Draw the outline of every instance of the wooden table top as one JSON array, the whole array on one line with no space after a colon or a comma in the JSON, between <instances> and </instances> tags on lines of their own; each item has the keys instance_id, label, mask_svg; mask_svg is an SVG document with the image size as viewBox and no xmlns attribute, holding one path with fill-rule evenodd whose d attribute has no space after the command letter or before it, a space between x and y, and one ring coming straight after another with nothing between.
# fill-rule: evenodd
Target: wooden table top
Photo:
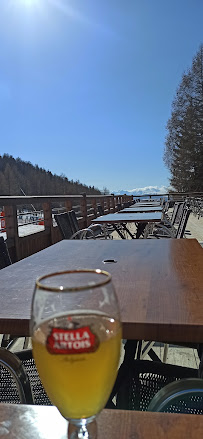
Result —
<instances>
[{"instance_id":1,"label":"wooden table top","mask_svg":"<svg viewBox=\"0 0 203 439\"><path fill-rule=\"evenodd\" d=\"M31 302L35 280L38 276L55 271L78 268L99 268L107 270L111 273L119 301L123 326L123 338L129 339L162 340L197 342L203 342L203 249L195 239L142 239L135 240L64 240L14 264L0 271L0 283L1 287L0 302L0 333L5 333L29 335L29 326ZM114 260L118 262L104 262L108 260Z\"/></svg>"},{"instance_id":2,"label":"wooden table top","mask_svg":"<svg viewBox=\"0 0 203 439\"><path fill-rule=\"evenodd\" d=\"M160 206L143 206L139 207L139 206L134 205L127 208L123 209L118 212L121 213L136 213L141 212L139 213L148 212L162 212L163 208Z\"/></svg>"},{"instance_id":3,"label":"wooden table top","mask_svg":"<svg viewBox=\"0 0 203 439\"><path fill-rule=\"evenodd\" d=\"M197 415L174 414L116 410L103 410L97 418L97 439L125 439L133 439L131 438L142 439L154 438L163 439L181 439L185 438L196 439L201 437L203 429L203 416ZM1 404L0 409L0 433L2 438L12 439L16 438L25 439L67 439L67 434L68 424L55 407L41 406L35 406L8 404Z\"/></svg>"},{"instance_id":4,"label":"wooden table top","mask_svg":"<svg viewBox=\"0 0 203 439\"><path fill-rule=\"evenodd\" d=\"M128 223L132 222L137 223L160 222L162 217L162 213L160 212L146 212L148 213L142 212L144 213L117 213L109 214L97 217L96 219L92 220L93 223L97 223L101 224L108 223Z\"/></svg>"}]
</instances>

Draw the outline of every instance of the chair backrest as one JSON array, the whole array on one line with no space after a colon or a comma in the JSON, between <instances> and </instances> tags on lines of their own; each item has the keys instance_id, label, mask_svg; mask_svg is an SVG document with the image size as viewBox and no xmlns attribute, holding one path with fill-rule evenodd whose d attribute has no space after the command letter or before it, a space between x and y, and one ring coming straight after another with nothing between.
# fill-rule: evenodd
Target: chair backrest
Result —
<instances>
[{"instance_id":1,"label":"chair backrest","mask_svg":"<svg viewBox=\"0 0 203 439\"><path fill-rule=\"evenodd\" d=\"M6 242L5 242L3 237L0 237L0 269L4 268L12 264L10 257L7 246Z\"/></svg>"},{"instance_id":2,"label":"chair backrest","mask_svg":"<svg viewBox=\"0 0 203 439\"><path fill-rule=\"evenodd\" d=\"M121 203L118 203L117 206L117 211L119 211L123 208L122 207Z\"/></svg>"},{"instance_id":3,"label":"chair backrest","mask_svg":"<svg viewBox=\"0 0 203 439\"><path fill-rule=\"evenodd\" d=\"M1 377L0 384L0 402L13 403L34 404L32 390L30 382L26 370L23 366L18 356L8 350L9 349L0 348L0 373ZM31 369L31 365L28 361L28 368L33 376ZM31 379L32 383L37 380L34 376L35 380ZM35 366L36 373L35 375L39 377Z\"/></svg>"},{"instance_id":4,"label":"chair backrest","mask_svg":"<svg viewBox=\"0 0 203 439\"><path fill-rule=\"evenodd\" d=\"M176 236L174 236L178 239L183 238L185 231L186 227L191 211L189 208L185 207L183 211L181 219L179 225L177 229Z\"/></svg>"},{"instance_id":5,"label":"chair backrest","mask_svg":"<svg viewBox=\"0 0 203 439\"><path fill-rule=\"evenodd\" d=\"M72 228L72 230L73 234L80 230L76 214L74 210L69 211L68 213L70 220Z\"/></svg>"},{"instance_id":6,"label":"chair backrest","mask_svg":"<svg viewBox=\"0 0 203 439\"><path fill-rule=\"evenodd\" d=\"M101 216L105 215L104 214L104 210L102 206L100 205L97 206L100 217Z\"/></svg>"},{"instance_id":7,"label":"chair backrest","mask_svg":"<svg viewBox=\"0 0 203 439\"><path fill-rule=\"evenodd\" d=\"M185 202L180 202L179 201L178 206L174 219L173 225L175 224L179 224L182 218L182 216L184 209L186 206Z\"/></svg>"},{"instance_id":8,"label":"chair backrest","mask_svg":"<svg viewBox=\"0 0 203 439\"><path fill-rule=\"evenodd\" d=\"M54 215L54 217L61 233L63 239L70 239L73 234L72 227L68 213L69 212L67 212L63 213Z\"/></svg>"},{"instance_id":9,"label":"chair backrest","mask_svg":"<svg viewBox=\"0 0 203 439\"><path fill-rule=\"evenodd\" d=\"M198 414L203 414L203 380L196 378L187 378L172 382L159 390L149 404L148 411L165 412L173 413Z\"/></svg>"},{"instance_id":10,"label":"chair backrest","mask_svg":"<svg viewBox=\"0 0 203 439\"><path fill-rule=\"evenodd\" d=\"M179 207L179 204L181 203L175 203L173 209L171 220L171 224L174 225L174 224Z\"/></svg>"}]
</instances>

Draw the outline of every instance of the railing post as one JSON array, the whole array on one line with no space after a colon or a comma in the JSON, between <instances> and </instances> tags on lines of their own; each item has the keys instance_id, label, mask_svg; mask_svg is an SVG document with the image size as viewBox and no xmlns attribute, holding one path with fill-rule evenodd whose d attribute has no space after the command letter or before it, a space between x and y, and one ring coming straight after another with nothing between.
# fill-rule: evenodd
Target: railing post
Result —
<instances>
[{"instance_id":1,"label":"railing post","mask_svg":"<svg viewBox=\"0 0 203 439\"><path fill-rule=\"evenodd\" d=\"M110 212L110 197L109 196L106 198L107 202L107 208L109 214Z\"/></svg>"},{"instance_id":2,"label":"railing post","mask_svg":"<svg viewBox=\"0 0 203 439\"><path fill-rule=\"evenodd\" d=\"M113 211L114 213L116 211L115 206L115 200L113 192L111 195L111 203Z\"/></svg>"},{"instance_id":3,"label":"railing post","mask_svg":"<svg viewBox=\"0 0 203 439\"><path fill-rule=\"evenodd\" d=\"M82 193L82 198L80 202L80 206L81 214L83 218L83 223L84 227L87 227L87 204L86 193Z\"/></svg>"},{"instance_id":4,"label":"railing post","mask_svg":"<svg viewBox=\"0 0 203 439\"><path fill-rule=\"evenodd\" d=\"M17 211L17 207L15 206L5 206L4 211L5 212L6 224L7 239L8 247L11 246L9 245L14 246L14 254L12 259L14 263L15 262L21 259L20 249L19 244L18 230Z\"/></svg>"},{"instance_id":5,"label":"railing post","mask_svg":"<svg viewBox=\"0 0 203 439\"><path fill-rule=\"evenodd\" d=\"M67 199L65 202L65 207L67 211L73 210L72 209L72 200L71 199Z\"/></svg>"},{"instance_id":6,"label":"railing post","mask_svg":"<svg viewBox=\"0 0 203 439\"><path fill-rule=\"evenodd\" d=\"M119 197L117 196L116 195L114 203L115 205L115 211L117 211L117 206L119 202Z\"/></svg>"},{"instance_id":7,"label":"railing post","mask_svg":"<svg viewBox=\"0 0 203 439\"><path fill-rule=\"evenodd\" d=\"M50 239L50 244L54 243L53 242L52 237L53 224L52 219L52 211L51 204L49 203L43 203L42 205L44 216L44 223L45 231L46 229L49 233Z\"/></svg>"},{"instance_id":8,"label":"railing post","mask_svg":"<svg viewBox=\"0 0 203 439\"><path fill-rule=\"evenodd\" d=\"M94 211L94 215L96 219L97 216L97 205L96 198L92 198L92 207Z\"/></svg>"},{"instance_id":9,"label":"railing post","mask_svg":"<svg viewBox=\"0 0 203 439\"><path fill-rule=\"evenodd\" d=\"M102 196L101 201L100 203L104 211L104 206L105 208L104 203L104 198Z\"/></svg>"}]
</instances>

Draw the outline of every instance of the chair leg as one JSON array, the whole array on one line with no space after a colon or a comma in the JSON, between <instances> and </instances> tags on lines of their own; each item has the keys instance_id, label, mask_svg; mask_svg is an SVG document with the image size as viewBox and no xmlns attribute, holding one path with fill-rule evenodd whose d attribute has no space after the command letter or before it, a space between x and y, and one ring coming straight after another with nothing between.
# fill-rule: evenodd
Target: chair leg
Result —
<instances>
[{"instance_id":1,"label":"chair leg","mask_svg":"<svg viewBox=\"0 0 203 439\"><path fill-rule=\"evenodd\" d=\"M140 358L141 360L145 358L145 357L148 353L155 343L154 341L152 342L145 342L145 346L142 347L142 352Z\"/></svg>"},{"instance_id":2,"label":"chair leg","mask_svg":"<svg viewBox=\"0 0 203 439\"><path fill-rule=\"evenodd\" d=\"M163 363L166 363L167 359L168 353L169 344L165 343L164 346L163 359Z\"/></svg>"},{"instance_id":3,"label":"chair leg","mask_svg":"<svg viewBox=\"0 0 203 439\"><path fill-rule=\"evenodd\" d=\"M30 338L29 337L25 337L23 345L23 349L27 349L28 347L29 342Z\"/></svg>"}]
</instances>

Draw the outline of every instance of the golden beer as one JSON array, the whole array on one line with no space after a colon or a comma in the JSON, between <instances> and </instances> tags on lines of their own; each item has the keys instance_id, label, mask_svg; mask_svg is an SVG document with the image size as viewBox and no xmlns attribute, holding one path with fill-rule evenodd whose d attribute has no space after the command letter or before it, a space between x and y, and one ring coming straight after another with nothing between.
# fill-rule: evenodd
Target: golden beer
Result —
<instances>
[{"instance_id":1,"label":"golden beer","mask_svg":"<svg viewBox=\"0 0 203 439\"><path fill-rule=\"evenodd\" d=\"M75 314L55 317L43 323L34 330L33 337L33 353L40 376L42 382L50 399L58 408L63 416L66 418L78 419L91 417L100 411L105 405L109 397L116 378L120 352L121 330L120 322L105 315L88 313L90 314Z\"/></svg>"}]
</instances>

